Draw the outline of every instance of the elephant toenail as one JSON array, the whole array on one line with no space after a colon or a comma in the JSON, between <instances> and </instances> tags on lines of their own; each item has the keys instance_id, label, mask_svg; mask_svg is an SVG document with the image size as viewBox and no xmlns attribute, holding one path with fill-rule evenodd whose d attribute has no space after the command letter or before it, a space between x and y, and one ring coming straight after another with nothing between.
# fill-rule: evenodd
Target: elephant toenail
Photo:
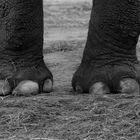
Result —
<instances>
[{"instance_id":1,"label":"elephant toenail","mask_svg":"<svg viewBox=\"0 0 140 140\"><path fill-rule=\"evenodd\" d=\"M7 80L0 80L0 96L4 96L9 94L11 90L10 86Z\"/></svg>"},{"instance_id":2,"label":"elephant toenail","mask_svg":"<svg viewBox=\"0 0 140 140\"><path fill-rule=\"evenodd\" d=\"M52 92L53 88L53 83L51 79L46 79L48 80L45 80L43 87L43 92L48 92L46 93Z\"/></svg>"},{"instance_id":3,"label":"elephant toenail","mask_svg":"<svg viewBox=\"0 0 140 140\"><path fill-rule=\"evenodd\" d=\"M120 92L125 93L131 93L129 94L134 93L139 93L140 89L139 90L139 85L137 81L133 79L129 78L124 78L126 79L122 79L120 82Z\"/></svg>"},{"instance_id":4,"label":"elephant toenail","mask_svg":"<svg viewBox=\"0 0 140 140\"><path fill-rule=\"evenodd\" d=\"M81 86L77 84L75 88L75 91L80 94L83 93L83 90Z\"/></svg>"},{"instance_id":5,"label":"elephant toenail","mask_svg":"<svg viewBox=\"0 0 140 140\"><path fill-rule=\"evenodd\" d=\"M103 83L101 82L97 82L95 83L90 87L89 92L89 93L98 95L107 94L105 93L110 93L110 92L109 88Z\"/></svg>"},{"instance_id":6,"label":"elephant toenail","mask_svg":"<svg viewBox=\"0 0 140 140\"><path fill-rule=\"evenodd\" d=\"M38 94L39 90L39 86L37 82L32 81L28 80L23 80L25 81L21 81L14 90L12 94L18 96L27 96L34 95Z\"/></svg>"}]
</instances>

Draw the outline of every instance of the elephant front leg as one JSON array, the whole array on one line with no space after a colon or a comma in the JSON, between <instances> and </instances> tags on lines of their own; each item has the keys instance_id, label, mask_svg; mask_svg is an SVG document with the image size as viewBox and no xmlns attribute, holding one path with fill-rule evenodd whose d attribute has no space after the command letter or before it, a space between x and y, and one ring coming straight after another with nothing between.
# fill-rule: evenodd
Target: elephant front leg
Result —
<instances>
[{"instance_id":1,"label":"elephant front leg","mask_svg":"<svg viewBox=\"0 0 140 140\"><path fill-rule=\"evenodd\" d=\"M139 86L140 76L136 54L136 46L138 39L140 31L140 2L137 0L133 1L123 0L125 1L118 0L120 1L112 0L108 1L104 0L94 0L89 27L88 37L81 64L76 72L73 77L72 84L74 90L81 93L84 92L90 92L94 94L101 94L113 92L116 93L120 92L127 93L139 93Z\"/></svg>"},{"instance_id":2,"label":"elephant front leg","mask_svg":"<svg viewBox=\"0 0 140 140\"><path fill-rule=\"evenodd\" d=\"M6 95L11 93L15 95L27 95L37 94L40 92L51 92L53 84L53 77L51 73L45 65L43 58L43 4L42 0L26 0L18 1L12 0L8 1L6 0L2 0L0 3L0 60L0 95Z\"/></svg>"}]
</instances>

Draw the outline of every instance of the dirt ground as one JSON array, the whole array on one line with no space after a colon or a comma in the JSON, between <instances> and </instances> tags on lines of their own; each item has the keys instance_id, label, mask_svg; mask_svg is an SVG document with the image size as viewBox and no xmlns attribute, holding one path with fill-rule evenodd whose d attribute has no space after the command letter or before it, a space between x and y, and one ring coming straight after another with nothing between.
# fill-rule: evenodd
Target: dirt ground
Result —
<instances>
[{"instance_id":1,"label":"dirt ground","mask_svg":"<svg viewBox=\"0 0 140 140\"><path fill-rule=\"evenodd\" d=\"M71 79L74 72L80 63L86 39L91 7L91 1L87 0L73 0L69 1L63 0L44 0L44 59L47 65L54 75L54 91L49 94L43 93L39 95L30 97L17 97L11 96L0 98L0 140L140 140L140 97L139 93L127 94L115 94L117 95L110 94L102 96L98 96L87 94L78 95L72 91L71 84Z\"/></svg>"}]
</instances>

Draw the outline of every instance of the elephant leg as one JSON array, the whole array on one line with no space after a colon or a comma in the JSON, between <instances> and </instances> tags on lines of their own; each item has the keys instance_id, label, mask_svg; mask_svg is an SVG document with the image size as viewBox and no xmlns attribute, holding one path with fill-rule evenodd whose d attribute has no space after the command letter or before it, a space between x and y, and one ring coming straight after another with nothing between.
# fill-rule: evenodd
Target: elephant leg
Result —
<instances>
[{"instance_id":1,"label":"elephant leg","mask_svg":"<svg viewBox=\"0 0 140 140\"><path fill-rule=\"evenodd\" d=\"M133 0L135 1L127 0L108 0L110 1L102 0L94 0L91 15L87 40L82 59L81 63L79 67L75 73L72 80L72 85L75 91L79 92L91 92L95 94L102 94L110 92L118 93L119 92L125 92L130 93L135 92L139 92L139 87L140 75L138 66L138 62L136 56L136 46L140 32L140 4L139 0Z\"/></svg>"},{"instance_id":2,"label":"elephant leg","mask_svg":"<svg viewBox=\"0 0 140 140\"><path fill-rule=\"evenodd\" d=\"M15 95L27 95L37 94L40 92L48 92L52 91L53 81L53 77L51 73L46 66L43 59L43 0L11 0L9 1L5 0L1 0L0 3L0 95L7 95L12 93Z\"/></svg>"}]
</instances>

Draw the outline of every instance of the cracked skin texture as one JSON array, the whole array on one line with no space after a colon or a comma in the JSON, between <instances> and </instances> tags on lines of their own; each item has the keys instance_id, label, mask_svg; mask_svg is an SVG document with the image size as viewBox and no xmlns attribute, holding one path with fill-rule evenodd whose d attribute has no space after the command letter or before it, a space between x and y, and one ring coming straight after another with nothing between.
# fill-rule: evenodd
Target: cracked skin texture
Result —
<instances>
[{"instance_id":1,"label":"cracked skin texture","mask_svg":"<svg viewBox=\"0 0 140 140\"><path fill-rule=\"evenodd\" d=\"M77 90L77 85L81 90L83 92L89 92L90 88L96 83L101 82L105 84L112 92L121 92L120 82L125 79L129 79L127 85L133 79L134 79L138 88L139 76L138 62L136 56L136 46L140 32L140 0L129 1L131 0L122 0L124 1L118 0L119 1L113 0L108 1L104 0L94 0L90 19L88 36L86 46L84 50L83 57L80 65L78 69L73 76L72 85L75 90ZM105 88L107 87L102 87Z\"/></svg>"}]
</instances>

